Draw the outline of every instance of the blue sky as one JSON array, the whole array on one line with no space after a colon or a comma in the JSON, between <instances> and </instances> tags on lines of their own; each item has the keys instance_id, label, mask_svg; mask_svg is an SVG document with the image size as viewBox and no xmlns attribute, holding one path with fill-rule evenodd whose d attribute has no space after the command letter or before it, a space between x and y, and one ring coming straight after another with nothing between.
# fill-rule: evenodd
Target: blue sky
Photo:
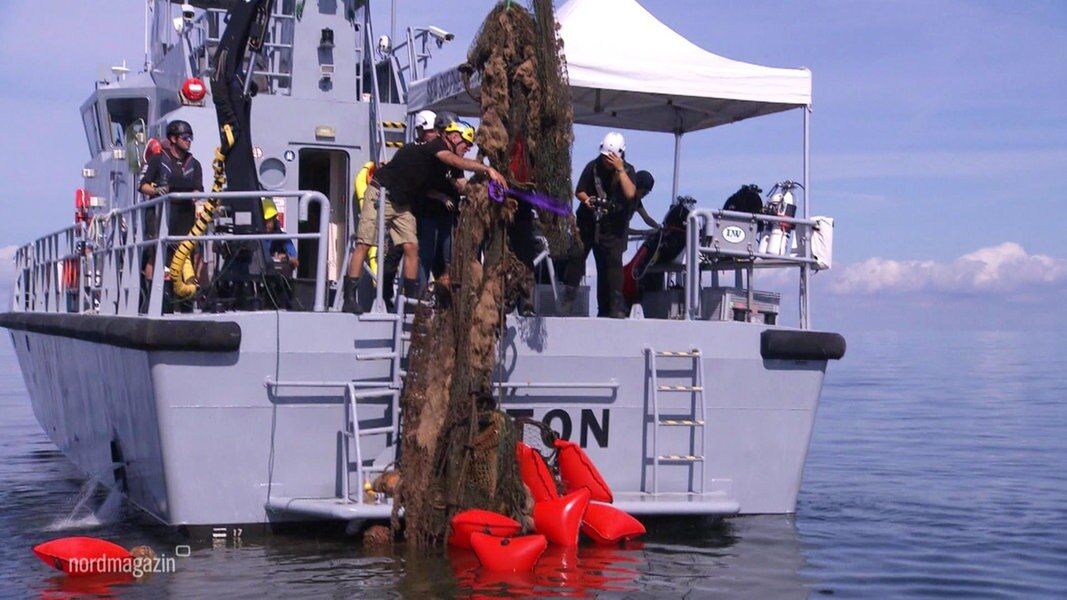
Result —
<instances>
[{"instance_id":1,"label":"blue sky","mask_svg":"<svg viewBox=\"0 0 1067 600\"><path fill-rule=\"evenodd\" d=\"M1062 213L1067 211L1067 3L1060 0L890 0L880 1L812 0L804 2L639 0L659 19L703 48L734 59L774 66L811 68L814 82L812 212L836 217L834 269L816 276L815 323L820 326L845 328L1067 328L1067 315L1059 306L1067 288L1067 252ZM86 152L78 112L100 70L125 60L133 68L143 63L142 1L134 0L38 2L9 0L0 14L0 115L5 139L0 154L6 217L0 221L0 278L9 279L11 248L68 223ZM801 115L796 111L686 135L683 142L681 193L695 196L704 206L717 207L743 183L756 183L766 190L777 180L800 179ZM397 11L400 24L436 25L456 34L456 41L437 52L431 70L458 62L491 2L450 0L400 1ZM629 161L656 174L659 185L648 203L653 216L661 217L669 201L673 140L669 135L626 132ZM574 151L576 168L592 157L604 129L578 128ZM379 33L388 31L388 9L376 15ZM605 44L626 43L605 32Z\"/></svg>"}]
</instances>

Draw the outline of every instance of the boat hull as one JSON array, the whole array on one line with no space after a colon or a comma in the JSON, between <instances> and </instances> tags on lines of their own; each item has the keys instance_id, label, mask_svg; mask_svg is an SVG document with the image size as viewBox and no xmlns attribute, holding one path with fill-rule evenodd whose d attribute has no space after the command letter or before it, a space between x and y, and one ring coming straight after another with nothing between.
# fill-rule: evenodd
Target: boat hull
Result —
<instances>
[{"instance_id":1,"label":"boat hull","mask_svg":"<svg viewBox=\"0 0 1067 600\"><path fill-rule=\"evenodd\" d=\"M340 500L344 477L345 393L336 381L389 382L392 377L389 360L365 360L369 354L392 347L395 323L339 313L253 312L218 315L182 315L154 321L237 325L241 334L237 350L124 347L121 341L91 341L54 328L8 326L37 419L54 443L87 475L123 489L129 500L163 523L174 525L247 524L310 518L370 518L388 515L389 505L356 505ZM582 446L616 496L616 505L635 514L749 514L794 512L827 360L765 358L761 354L762 325L730 322L510 317L503 337L502 404L510 414L533 416ZM691 391L672 394L652 392L649 351L700 351L704 398ZM360 401L358 411L363 428L392 421L388 399ZM683 386L695 372L683 357L671 365L658 358L659 384ZM655 425L654 406L663 418L692 411L700 399L705 410L702 426L665 427ZM361 449L366 463L391 460L390 438L384 435L365 438ZM653 455L696 455L704 459L694 463L654 465ZM277 386L283 381L324 384Z\"/></svg>"}]
</instances>

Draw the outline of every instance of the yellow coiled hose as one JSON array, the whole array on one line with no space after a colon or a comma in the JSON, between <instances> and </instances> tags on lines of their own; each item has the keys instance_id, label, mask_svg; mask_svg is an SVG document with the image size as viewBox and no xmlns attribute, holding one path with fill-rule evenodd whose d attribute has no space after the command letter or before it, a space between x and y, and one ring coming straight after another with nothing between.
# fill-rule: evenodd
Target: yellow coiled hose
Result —
<instances>
[{"instance_id":1,"label":"yellow coiled hose","mask_svg":"<svg viewBox=\"0 0 1067 600\"><path fill-rule=\"evenodd\" d=\"M183 240L178 246L168 267L174 293L180 298L188 298L195 294L198 289L199 285L192 262L192 255L196 245L195 240ZM187 235L192 236L201 236L207 229L220 203L219 198L210 198L205 204ZM221 148L217 146L213 163L213 192L222 192L226 184L225 165L225 157ZM233 141L232 130L229 125L224 125L223 131L229 142L229 147L233 148Z\"/></svg>"}]
</instances>

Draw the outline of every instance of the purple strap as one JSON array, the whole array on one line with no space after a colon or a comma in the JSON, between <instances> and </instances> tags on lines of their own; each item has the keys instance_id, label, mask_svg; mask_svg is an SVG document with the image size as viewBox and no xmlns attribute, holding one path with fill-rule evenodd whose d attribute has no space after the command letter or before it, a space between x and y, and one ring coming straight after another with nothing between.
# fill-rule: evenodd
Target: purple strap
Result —
<instances>
[{"instance_id":1,"label":"purple strap","mask_svg":"<svg viewBox=\"0 0 1067 600\"><path fill-rule=\"evenodd\" d=\"M496 202L503 202L504 198L508 196L527 202L532 205L561 216L569 215L570 211L569 205L559 200L546 195L534 192L530 192L514 189L504 189L496 181L490 180L488 187L489 198Z\"/></svg>"}]
</instances>

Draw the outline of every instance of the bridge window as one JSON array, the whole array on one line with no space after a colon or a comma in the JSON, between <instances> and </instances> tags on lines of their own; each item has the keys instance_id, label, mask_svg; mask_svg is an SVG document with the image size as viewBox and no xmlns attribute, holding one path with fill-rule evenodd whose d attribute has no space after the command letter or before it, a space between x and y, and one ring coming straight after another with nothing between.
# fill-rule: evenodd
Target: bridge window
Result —
<instances>
[{"instance_id":1,"label":"bridge window","mask_svg":"<svg viewBox=\"0 0 1067 600\"><path fill-rule=\"evenodd\" d=\"M102 151L102 141L100 133L97 105L94 103L86 107L82 112L83 124L87 139L90 155L94 157Z\"/></svg>"},{"instance_id":2,"label":"bridge window","mask_svg":"<svg viewBox=\"0 0 1067 600\"><path fill-rule=\"evenodd\" d=\"M147 98L138 97L136 98L111 98L106 101L109 123L109 144L113 147L118 148L125 147L127 143L126 134L135 130L129 126L139 122L142 132L148 119L149 103Z\"/></svg>"}]
</instances>

